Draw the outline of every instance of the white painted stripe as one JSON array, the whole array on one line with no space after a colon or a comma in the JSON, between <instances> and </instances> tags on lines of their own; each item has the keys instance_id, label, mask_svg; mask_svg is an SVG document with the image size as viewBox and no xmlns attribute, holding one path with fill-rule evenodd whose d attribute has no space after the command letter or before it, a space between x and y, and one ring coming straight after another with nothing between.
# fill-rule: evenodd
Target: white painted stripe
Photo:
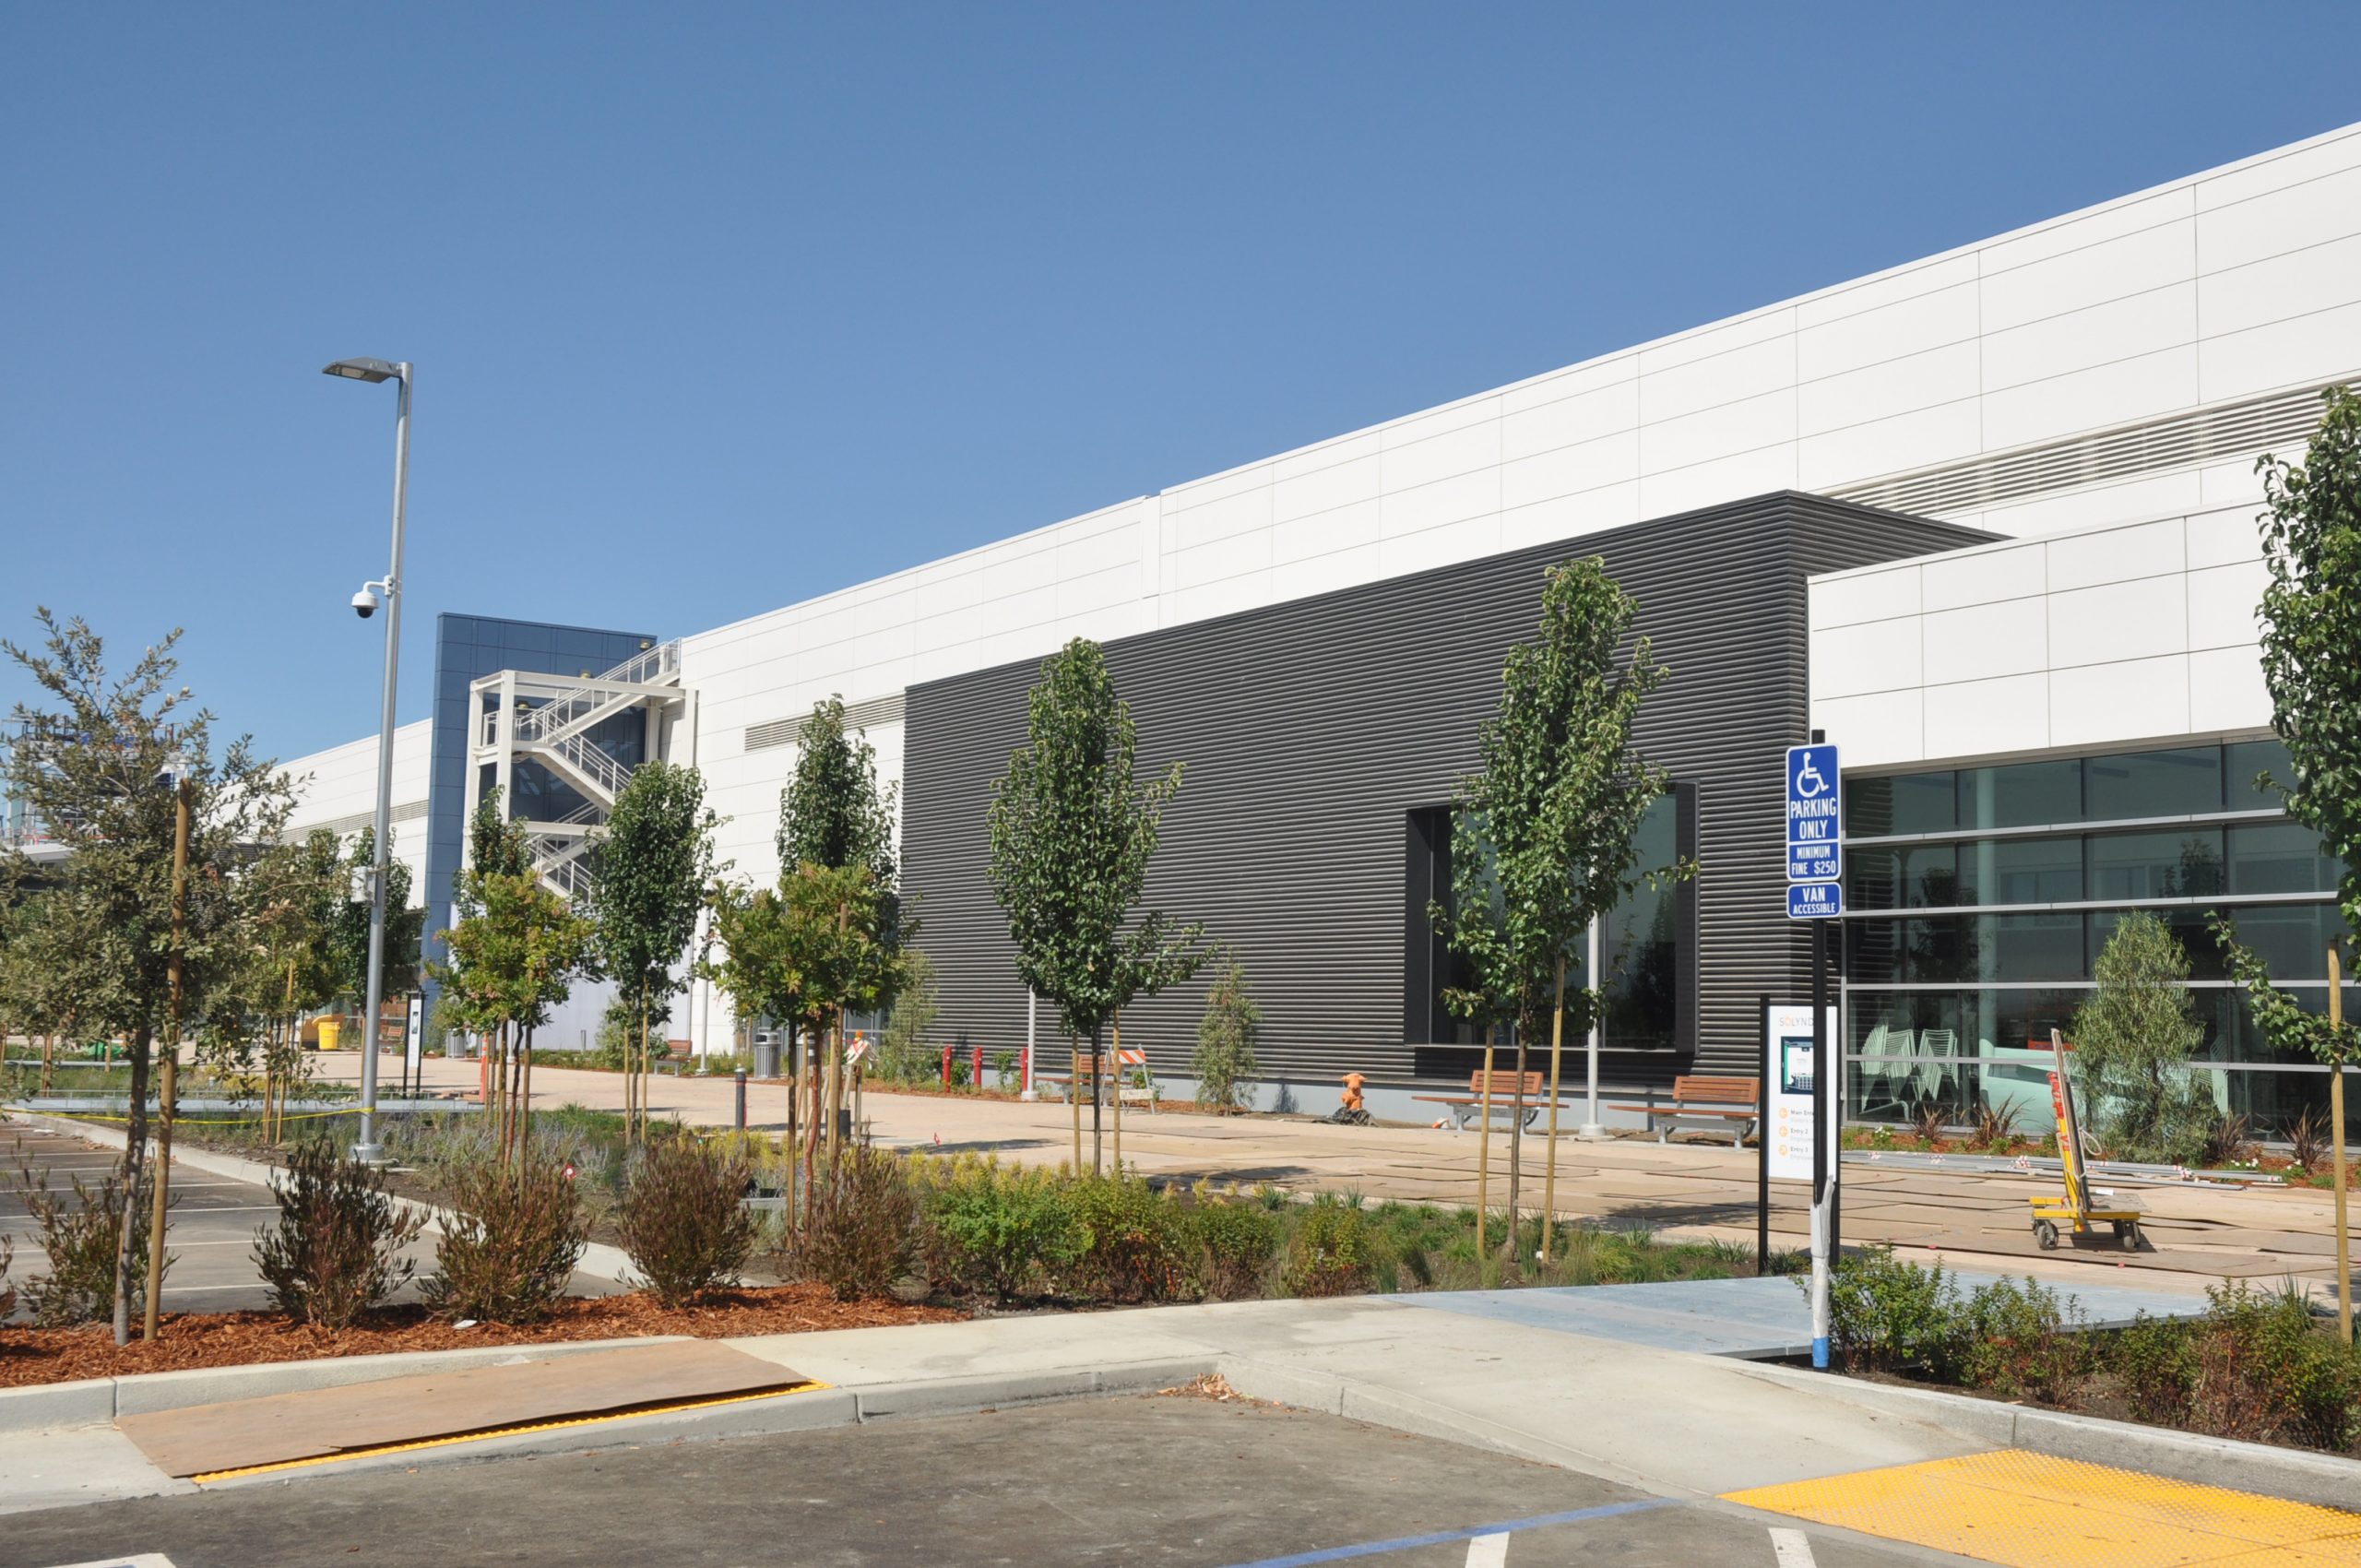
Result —
<instances>
[{"instance_id":1,"label":"white painted stripe","mask_svg":"<svg viewBox=\"0 0 2361 1568\"><path fill-rule=\"evenodd\" d=\"M1800 1530L1783 1527L1770 1527L1769 1532L1778 1568L1816 1568L1815 1558L1808 1539Z\"/></svg>"},{"instance_id":2,"label":"white painted stripe","mask_svg":"<svg viewBox=\"0 0 2361 1568\"><path fill-rule=\"evenodd\" d=\"M1510 1537L1506 1532L1471 1538L1465 1562L1467 1568L1504 1568Z\"/></svg>"}]
</instances>

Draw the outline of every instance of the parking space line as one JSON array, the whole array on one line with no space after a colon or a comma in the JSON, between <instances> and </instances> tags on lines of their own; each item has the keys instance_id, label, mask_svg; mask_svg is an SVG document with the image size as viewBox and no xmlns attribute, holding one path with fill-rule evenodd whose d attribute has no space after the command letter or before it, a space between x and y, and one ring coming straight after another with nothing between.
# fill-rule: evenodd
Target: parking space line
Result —
<instances>
[{"instance_id":1,"label":"parking space line","mask_svg":"<svg viewBox=\"0 0 2361 1568\"><path fill-rule=\"evenodd\" d=\"M1501 1538L1504 1552L1506 1537L1513 1532L1606 1518L1670 1506L1675 1500L1664 1498L1645 1498L1560 1513L1380 1541L1352 1544L1234 1564L1232 1568L1310 1568L1313 1565L1497 1536Z\"/></svg>"},{"instance_id":2,"label":"parking space line","mask_svg":"<svg viewBox=\"0 0 2361 1568\"><path fill-rule=\"evenodd\" d=\"M1816 1562L1809 1542L1801 1531L1785 1527L1770 1527L1769 1533L1778 1568L1816 1568Z\"/></svg>"},{"instance_id":3,"label":"parking space line","mask_svg":"<svg viewBox=\"0 0 2361 1568\"><path fill-rule=\"evenodd\" d=\"M1510 1536L1505 1533L1477 1536L1470 1540L1465 1562L1466 1568L1505 1568Z\"/></svg>"}]
</instances>

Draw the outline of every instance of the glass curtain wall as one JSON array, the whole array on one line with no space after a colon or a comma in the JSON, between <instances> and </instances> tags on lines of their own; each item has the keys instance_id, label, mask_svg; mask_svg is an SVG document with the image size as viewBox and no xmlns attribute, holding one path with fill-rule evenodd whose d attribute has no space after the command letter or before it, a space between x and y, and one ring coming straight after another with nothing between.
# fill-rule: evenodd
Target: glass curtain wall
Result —
<instances>
[{"instance_id":1,"label":"glass curtain wall","mask_svg":"<svg viewBox=\"0 0 2361 1568\"><path fill-rule=\"evenodd\" d=\"M2333 899L2338 867L2310 831L2290 821L2257 776L2286 777L2286 753L2275 740L1846 779L1846 1022L1849 1113L1865 1121L1904 1122L1931 1105L1964 1122L1987 1103L2013 1112L2020 1130L2037 1135L2051 1124L2047 1081L2053 1028L2070 1040L2100 952L2127 911L2146 909L2166 921L2189 956L2194 1008L2206 1031L2199 1057L2221 1111L2247 1114L2259 1133L2278 1132L2308 1108L2325 1115L2328 1076L2316 1063L2278 1054L2257 1030L2243 994L2228 981L2210 921L2223 914L2307 1008L2326 1010L2326 945L2347 933ZM2347 986L2348 1013L2361 996Z\"/></svg>"}]
</instances>

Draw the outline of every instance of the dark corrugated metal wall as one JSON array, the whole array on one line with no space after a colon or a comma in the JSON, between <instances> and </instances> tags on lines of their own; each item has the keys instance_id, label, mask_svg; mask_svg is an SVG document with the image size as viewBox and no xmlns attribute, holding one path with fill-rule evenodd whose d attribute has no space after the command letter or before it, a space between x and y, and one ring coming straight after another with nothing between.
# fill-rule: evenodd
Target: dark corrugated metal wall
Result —
<instances>
[{"instance_id":1,"label":"dark corrugated metal wall","mask_svg":"<svg viewBox=\"0 0 2361 1568\"><path fill-rule=\"evenodd\" d=\"M1752 998L1803 982L1805 945L1783 917L1780 747L1803 737L1806 574L1955 547L1988 535L1786 493L1111 642L1109 666L1137 722L1143 771L1186 763L1185 784L1167 811L1146 898L1179 918L1201 920L1243 963L1264 1014L1261 1056L1265 1075L1308 1079L1356 1069L1389 1080L1465 1072L1462 1051L1404 1041L1406 814L1445 802L1473 761L1477 724L1496 704L1503 652L1535 630L1542 570L1556 561L1596 552L1641 603L1640 624L1672 672L1641 719L1642 747L1697 789L1701 1007L1680 1028L1699 1067L1744 1070L1756 1051ZM937 965L943 1033L994 1051L1024 1043L1026 1003L987 877L986 805L1025 730L1026 694L1038 668L1027 662L914 687L908 694L903 790L904 873L924 924L919 943ZM1124 1044L1146 1046L1160 1074L1185 1073L1207 981L1204 977L1125 1016ZM1689 1050L1609 1061L1617 1083L1654 1082L1691 1064ZM1063 1049L1054 1016L1042 1010L1043 1051Z\"/></svg>"}]
</instances>

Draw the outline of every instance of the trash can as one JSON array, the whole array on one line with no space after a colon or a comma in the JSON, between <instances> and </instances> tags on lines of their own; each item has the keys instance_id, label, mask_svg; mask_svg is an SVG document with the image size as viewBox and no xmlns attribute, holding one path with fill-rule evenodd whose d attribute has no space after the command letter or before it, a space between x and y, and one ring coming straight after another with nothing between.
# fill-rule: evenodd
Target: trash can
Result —
<instances>
[{"instance_id":1,"label":"trash can","mask_svg":"<svg viewBox=\"0 0 2361 1568\"><path fill-rule=\"evenodd\" d=\"M331 1051L339 1048L340 1020L335 1017L323 1017L317 1021L317 1034L318 1049L323 1051Z\"/></svg>"},{"instance_id":2,"label":"trash can","mask_svg":"<svg viewBox=\"0 0 2361 1568\"><path fill-rule=\"evenodd\" d=\"M779 1044L776 1036L765 1038L757 1036L753 1045L753 1064L752 1075L758 1079L773 1079L780 1076Z\"/></svg>"}]
</instances>

